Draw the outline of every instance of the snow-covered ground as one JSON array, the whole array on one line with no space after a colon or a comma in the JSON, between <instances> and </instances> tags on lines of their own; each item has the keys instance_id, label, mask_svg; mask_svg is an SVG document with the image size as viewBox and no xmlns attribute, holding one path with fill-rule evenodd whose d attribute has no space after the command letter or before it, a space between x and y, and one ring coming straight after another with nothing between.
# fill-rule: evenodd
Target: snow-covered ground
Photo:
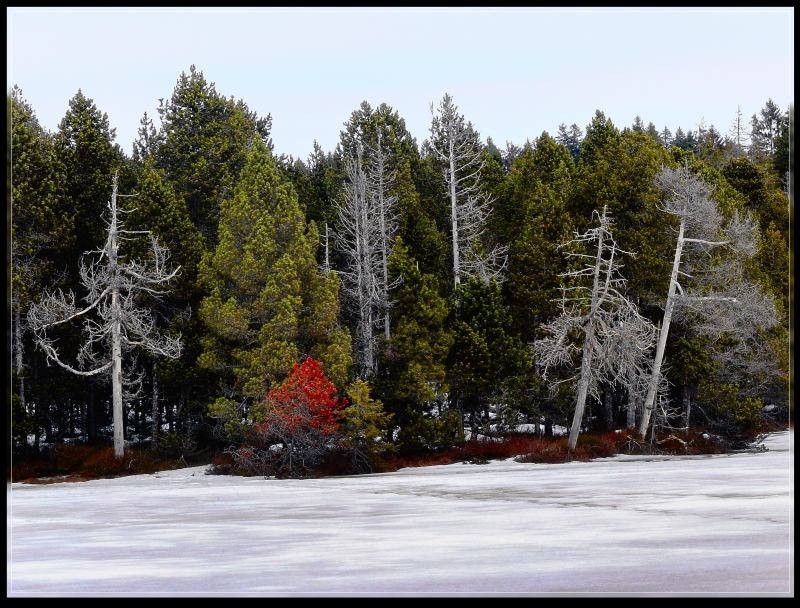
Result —
<instances>
[{"instance_id":1,"label":"snow-covered ground","mask_svg":"<svg viewBox=\"0 0 800 608\"><path fill-rule=\"evenodd\" d=\"M710 456L657 458L625 456L594 461L551 465L498 461L485 465L454 464L366 476L309 480L273 480L203 475L204 467L106 480L45 485L10 484L8 494L8 595L167 594L414 593L540 593L553 592L734 593L747 592L793 594L793 435L783 431L767 438L768 452Z\"/></svg>"}]
</instances>

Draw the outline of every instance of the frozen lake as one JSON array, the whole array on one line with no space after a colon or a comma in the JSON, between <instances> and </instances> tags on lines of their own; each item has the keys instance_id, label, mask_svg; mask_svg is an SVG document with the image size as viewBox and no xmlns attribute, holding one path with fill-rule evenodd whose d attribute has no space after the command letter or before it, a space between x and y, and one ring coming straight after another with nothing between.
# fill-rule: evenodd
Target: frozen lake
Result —
<instances>
[{"instance_id":1,"label":"frozen lake","mask_svg":"<svg viewBox=\"0 0 800 608\"><path fill-rule=\"evenodd\" d=\"M591 462L550 465L495 461L487 465L454 464L366 476L309 480L277 480L202 475L205 467L115 479L45 485L10 484L8 493L8 595L166 594L411 594L592 592L793 594L793 432L772 434L765 442L768 452L694 457L615 457Z\"/></svg>"}]
</instances>

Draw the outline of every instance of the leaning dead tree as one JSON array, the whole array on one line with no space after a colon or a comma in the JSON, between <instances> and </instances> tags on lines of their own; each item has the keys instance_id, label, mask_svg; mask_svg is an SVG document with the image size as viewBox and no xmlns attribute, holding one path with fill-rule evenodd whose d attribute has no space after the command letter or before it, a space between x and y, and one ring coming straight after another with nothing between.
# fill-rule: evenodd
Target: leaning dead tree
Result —
<instances>
[{"instance_id":1,"label":"leaning dead tree","mask_svg":"<svg viewBox=\"0 0 800 608\"><path fill-rule=\"evenodd\" d=\"M582 268L560 275L584 284L562 288L561 315L541 328L549 335L533 344L535 354L546 377L549 367L572 364L575 356L580 355L580 373L553 385L577 379L575 411L568 442L569 449L575 449L588 395L600 400L600 382L618 383L626 388L632 401L641 390L643 378L647 376L648 353L655 341L656 329L650 322L639 314L636 305L624 296L625 280L620 275L622 254L633 255L620 249L612 237L612 222L605 207L602 213L594 212L599 225L563 244L559 248L581 246L593 254L565 250L566 255L583 261ZM591 286L585 285L590 278Z\"/></svg>"},{"instance_id":2,"label":"leaning dead tree","mask_svg":"<svg viewBox=\"0 0 800 608\"><path fill-rule=\"evenodd\" d=\"M159 288L176 276L180 267L170 271L165 267L170 254L149 231L125 231L119 214L132 212L117 207L117 185L118 177L115 173L109 211L106 243L103 248L94 252L100 256L86 264L82 259L80 272L82 282L88 293L84 299L88 305L83 308L76 307L74 293L66 295L62 292L46 294L40 303L32 305L28 315L28 323L35 336L36 343L47 354L47 359L77 375L91 376L110 372L112 388L114 443L116 457L124 456L123 417L123 403L125 379L123 375L123 354L136 347L144 348L152 354L176 358L180 356L182 345L180 337L162 336L155 328L155 322L149 309L137 307L137 298L146 293L156 297L162 292ZM57 327L78 319L82 319L86 340L78 350L75 366L65 363L50 332ZM132 240L143 234L150 235L150 264L135 260L122 262L119 250L121 241ZM100 345L104 354L98 354L94 349Z\"/></svg>"},{"instance_id":3,"label":"leaning dead tree","mask_svg":"<svg viewBox=\"0 0 800 608\"><path fill-rule=\"evenodd\" d=\"M735 337L734 346L725 348L716 353L718 359L735 358L751 345L758 331L774 327L777 322L777 314L774 303L759 286L744 279L744 261L756 253L758 230L752 217L735 214L725 223L711 195L714 189L692 173L687 164L677 170L665 166L656 179L656 185L668 194L661 208L665 213L679 217L676 245L666 302L639 429L642 438L646 434L661 377L666 342L674 313L692 317L694 330L715 340L725 335Z\"/></svg>"},{"instance_id":4,"label":"leaning dead tree","mask_svg":"<svg viewBox=\"0 0 800 608\"><path fill-rule=\"evenodd\" d=\"M469 122L465 123L464 116L459 114L451 96L446 93L435 114L432 102L431 148L442 165L442 173L450 202L450 213L454 284L457 288L463 277L480 277L487 285L492 277L500 283L507 260L507 246L489 245L485 242L486 224L493 201L482 189L481 172L485 164L479 135Z\"/></svg>"}]
</instances>

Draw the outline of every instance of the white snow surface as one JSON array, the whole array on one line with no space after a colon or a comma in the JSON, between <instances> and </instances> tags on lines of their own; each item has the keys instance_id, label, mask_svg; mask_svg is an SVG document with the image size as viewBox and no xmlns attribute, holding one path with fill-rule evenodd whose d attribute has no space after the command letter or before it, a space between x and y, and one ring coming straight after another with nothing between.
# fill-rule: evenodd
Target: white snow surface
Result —
<instances>
[{"instance_id":1,"label":"white snow surface","mask_svg":"<svg viewBox=\"0 0 800 608\"><path fill-rule=\"evenodd\" d=\"M512 460L403 469L393 473L307 480L283 480L204 475L205 467L95 481L44 485L8 484L8 596L55 595L134 595L445 594L645 593L748 593L793 595L793 433L786 431L767 437L767 452L685 457L624 456L562 464L522 464Z\"/></svg>"}]
</instances>

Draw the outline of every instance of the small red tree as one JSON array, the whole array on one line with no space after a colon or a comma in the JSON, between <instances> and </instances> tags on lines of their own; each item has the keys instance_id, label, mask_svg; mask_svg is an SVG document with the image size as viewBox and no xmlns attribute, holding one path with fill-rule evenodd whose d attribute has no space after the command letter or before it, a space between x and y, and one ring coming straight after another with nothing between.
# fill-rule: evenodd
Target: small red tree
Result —
<instances>
[{"instance_id":1,"label":"small red tree","mask_svg":"<svg viewBox=\"0 0 800 608\"><path fill-rule=\"evenodd\" d=\"M294 431L307 427L312 428L324 436L333 434L337 429L341 409L346 405L346 401L335 399L336 389L333 383L325 377L319 362L309 357L301 364L295 364L286 380L279 386L272 389L267 397L265 405L265 423L256 426L257 431L262 434L268 432L270 419L277 416L288 430Z\"/></svg>"},{"instance_id":2,"label":"small red tree","mask_svg":"<svg viewBox=\"0 0 800 608\"><path fill-rule=\"evenodd\" d=\"M259 459L265 469L264 473L284 477L294 477L307 476L313 467L320 462L326 450L335 445L338 422L342 418L341 411L347 404L347 400L335 398L336 389L333 383L325 377L319 362L309 357L301 364L295 364L289 376L281 385L271 390L262 406L263 421L254 427L264 450Z\"/></svg>"}]
</instances>

